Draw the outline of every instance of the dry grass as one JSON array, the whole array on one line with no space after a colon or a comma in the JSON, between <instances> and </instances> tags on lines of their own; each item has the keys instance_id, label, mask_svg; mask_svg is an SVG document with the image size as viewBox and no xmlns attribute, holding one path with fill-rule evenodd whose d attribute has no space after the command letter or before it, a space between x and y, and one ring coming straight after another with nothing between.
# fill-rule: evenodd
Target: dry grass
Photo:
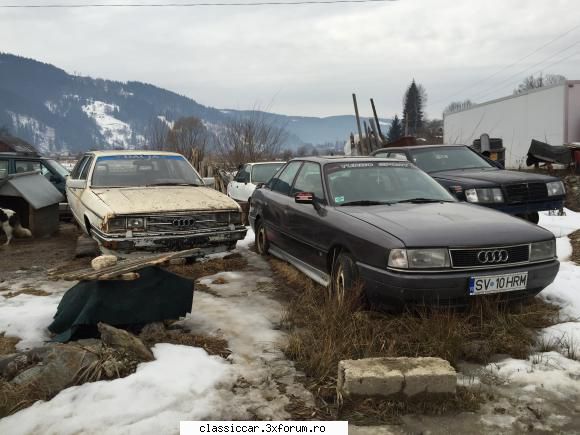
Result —
<instances>
[{"instance_id":1,"label":"dry grass","mask_svg":"<svg viewBox=\"0 0 580 435\"><path fill-rule=\"evenodd\" d=\"M573 251L571 257L572 261L573 261L578 264L580 264L580 230L577 230L568 236L570 240L572 247Z\"/></svg>"},{"instance_id":2,"label":"dry grass","mask_svg":"<svg viewBox=\"0 0 580 435\"><path fill-rule=\"evenodd\" d=\"M7 298L12 298L17 296L23 294L38 296L48 296L51 294L41 289L36 289L31 287L27 287L16 291L1 295Z\"/></svg>"},{"instance_id":3,"label":"dry grass","mask_svg":"<svg viewBox=\"0 0 580 435\"><path fill-rule=\"evenodd\" d=\"M241 270L247 269L247 261L241 254L233 253L222 258L207 260L209 261L199 261L191 264L179 265L171 265L167 266L167 269L182 276L193 279L198 279L206 276L213 275L219 272Z\"/></svg>"},{"instance_id":4,"label":"dry grass","mask_svg":"<svg viewBox=\"0 0 580 435\"><path fill-rule=\"evenodd\" d=\"M225 278L221 277L218 278L212 281L212 284L219 285L227 284L228 282Z\"/></svg>"},{"instance_id":5,"label":"dry grass","mask_svg":"<svg viewBox=\"0 0 580 435\"><path fill-rule=\"evenodd\" d=\"M47 400L51 398L51 394L50 393L39 388L33 384L25 384L19 385L10 383L1 379L0 380L0 418L10 415L30 406L38 400Z\"/></svg>"},{"instance_id":6,"label":"dry grass","mask_svg":"<svg viewBox=\"0 0 580 435\"><path fill-rule=\"evenodd\" d=\"M169 343L203 348L209 355L217 355L223 358L227 358L231 352L228 348L228 342L220 337L196 335L180 329L172 330L157 328L154 329L144 329L139 337L148 347L152 347L157 343Z\"/></svg>"},{"instance_id":7,"label":"dry grass","mask_svg":"<svg viewBox=\"0 0 580 435\"><path fill-rule=\"evenodd\" d=\"M18 338L14 337L6 337L4 332L3 332L1 333L0 334L0 355L5 355L13 353L17 352L16 351L15 345L20 341Z\"/></svg>"},{"instance_id":8,"label":"dry grass","mask_svg":"<svg viewBox=\"0 0 580 435\"><path fill-rule=\"evenodd\" d=\"M319 412L335 416L347 413L349 419L372 415L371 420L387 421L402 413L413 412L441 413L449 409L470 410L482 400L481 395L465 390L460 390L457 397L430 403L419 401L415 403L399 403L387 401L352 402L341 408L337 406L335 388L339 360L373 357L417 357L424 356L441 357L455 365L462 360L486 363L493 354L508 354L516 358L526 358L538 344L536 330L557 323L559 308L536 299L516 304L502 304L493 298L476 300L469 307L460 310L449 308L421 306L406 309L398 313L386 313L360 310L360 294L353 293L343 303L339 303L323 288L314 283L288 264L271 259L272 268L293 295L288 305L284 323L289 332L289 343L285 352L306 374L309 381L308 386L318 400Z\"/></svg>"}]
</instances>

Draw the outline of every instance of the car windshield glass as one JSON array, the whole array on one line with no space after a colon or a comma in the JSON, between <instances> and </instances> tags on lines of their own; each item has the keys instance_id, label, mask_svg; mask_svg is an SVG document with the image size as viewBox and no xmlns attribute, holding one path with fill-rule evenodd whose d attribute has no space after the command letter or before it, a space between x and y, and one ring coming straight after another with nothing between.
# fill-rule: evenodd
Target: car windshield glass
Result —
<instances>
[{"instance_id":1,"label":"car windshield glass","mask_svg":"<svg viewBox=\"0 0 580 435\"><path fill-rule=\"evenodd\" d=\"M456 201L451 194L429 176L409 163L397 162L355 162L333 163L325 166L325 172L332 202L337 206L350 205L365 206L406 202Z\"/></svg>"},{"instance_id":2,"label":"car windshield glass","mask_svg":"<svg viewBox=\"0 0 580 435\"><path fill-rule=\"evenodd\" d=\"M164 155L116 155L97 157L92 177L92 187L121 187L163 185L203 185L203 182L192 167L182 156Z\"/></svg>"},{"instance_id":3,"label":"car windshield glass","mask_svg":"<svg viewBox=\"0 0 580 435\"><path fill-rule=\"evenodd\" d=\"M484 169L495 168L482 157L466 147L444 147L440 148L427 148L412 150L412 156L413 162L420 168L429 173L433 172L450 170L465 169Z\"/></svg>"},{"instance_id":4,"label":"car windshield glass","mask_svg":"<svg viewBox=\"0 0 580 435\"><path fill-rule=\"evenodd\" d=\"M58 174L64 178L68 176L69 175L69 171L65 168L58 162L54 160L48 160L48 163L51 168L55 170Z\"/></svg>"},{"instance_id":5,"label":"car windshield glass","mask_svg":"<svg viewBox=\"0 0 580 435\"><path fill-rule=\"evenodd\" d=\"M266 183L285 163L283 162L279 162L281 163L263 164L253 165L252 169L251 182L254 184L262 183Z\"/></svg>"}]
</instances>

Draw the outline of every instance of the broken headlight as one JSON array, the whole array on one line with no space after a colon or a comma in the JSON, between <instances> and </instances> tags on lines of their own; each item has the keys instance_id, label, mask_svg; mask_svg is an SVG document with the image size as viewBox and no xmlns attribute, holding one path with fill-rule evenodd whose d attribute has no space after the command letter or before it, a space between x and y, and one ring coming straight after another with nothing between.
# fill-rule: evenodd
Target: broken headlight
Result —
<instances>
[{"instance_id":1,"label":"broken headlight","mask_svg":"<svg viewBox=\"0 0 580 435\"><path fill-rule=\"evenodd\" d=\"M548 196L557 196L564 195L565 193L565 189L564 185L562 181L556 181L554 182L550 182L546 184L548 193Z\"/></svg>"},{"instance_id":2,"label":"broken headlight","mask_svg":"<svg viewBox=\"0 0 580 435\"><path fill-rule=\"evenodd\" d=\"M475 203L499 203L504 202L503 194L500 188L484 188L480 189L469 189L465 190L465 196L468 202Z\"/></svg>"},{"instance_id":3,"label":"broken headlight","mask_svg":"<svg viewBox=\"0 0 580 435\"><path fill-rule=\"evenodd\" d=\"M124 218L112 218L107 221L107 232L111 233L112 232L116 232L125 231L126 229L126 219Z\"/></svg>"},{"instance_id":4,"label":"broken headlight","mask_svg":"<svg viewBox=\"0 0 580 435\"><path fill-rule=\"evenodd\" d=\"M419 269L442 268L449 267L450 265L448 250L443 248L439 248L435 249L393 249L389 252L388 265L390 267L402 269Z\"/></svg>"}]
</instances>

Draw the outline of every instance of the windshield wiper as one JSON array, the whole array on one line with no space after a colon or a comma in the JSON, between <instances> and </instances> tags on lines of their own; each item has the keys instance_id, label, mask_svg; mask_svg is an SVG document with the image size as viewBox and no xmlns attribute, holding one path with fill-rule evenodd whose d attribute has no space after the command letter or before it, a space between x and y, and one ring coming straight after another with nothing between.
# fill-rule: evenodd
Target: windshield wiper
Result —
<instances>
[{"instance_id":1,"label":"windshield wiper","mask_svg":"<svg viewBox=\"0 0 580 435\"><path fill-rule=\"evenodd\" d=\"M364 200L361 200L357 201L353 201L340 204L338 205L343 206L363 206L382 205L391 205L391 203L390 202L378 201Z\"/></svg>"},{"instance_id":2,"label":"windshield wiper","mask_svg":"<svg viewBox=\"0 0 580 435\"><path fill-rule=\"evenodd\" d=\"M429 203L448 202L453 202L453 201L441 199L426 198L422 198L418 197L420 198L413 198L397 201L397 203Z\"/></svg>"},{"instance_id":3,"label":"windshield wiper","mask_svg":"<svg viewBox=\"0 0 580 435\"><path fill-rule=\"evenodd\" d=\"M179 182L166 182L162 183L157 183L149 184L145 185L148 187L155 186L203 186L200 184L193 183Z\"/></svg>"}]
</instances>

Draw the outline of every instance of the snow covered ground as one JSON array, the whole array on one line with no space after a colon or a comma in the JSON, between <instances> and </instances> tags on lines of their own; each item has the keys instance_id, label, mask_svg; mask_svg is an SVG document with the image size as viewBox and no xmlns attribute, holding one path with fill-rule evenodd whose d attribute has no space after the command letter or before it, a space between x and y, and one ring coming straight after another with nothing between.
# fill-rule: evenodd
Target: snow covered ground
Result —
<instances>
[{"instance_id":1,"label":"snow covered ground","mask_svg":"<svg viewBox=\"0 0 580 435\"><path fill-rule=\"evenodd\" d=\"M100 132L111 147L118 147L129 148L134 145L136 140L138 145L144 143L144 137L138 135L133 138L133 132L130 125L114 117L115 112L119 112L119 106L95 100L91 100L82 106L82 110L86 113L88 117L92 118L98 126Z\"/></svg>"},{"instance_id":2,"label":"snow covered ground","mask_svg":"<svg viewBox=\"0 0 580 435\"><path fill-rule=\"evenodd\" d=\"M290 417L284 408L293 396L306 403L313 401L310 395L297 380L298 374L279 348L286 336L278 329L283 307L274 299L274 289L269 265L258 255L248 250L248 246L253 239L253 233L249 231L247 238L239 244L238 251L248 259L249 267L244 272L225 272L203 278L201 282L210 288L210 292L197 291L194 296L193 313L182 321L192 332L219 335L227 339L232 353L227 360L209 355L202 349L179 345L159 344L154 347L155 361L141 364L134 374L122 379L91 383L67 389L48 402L38 402L31 407L0 421L0 434L75 434L79 433L136 434L164 434L179 433L179 420L272 419L281 421ZM11 300L0 298L0 330L25 338L22 347L35 345L47 338L43 330L54 313L62 291L55 289L55 295L42 297L20 295ZM217 278L225 278L226 284L213 284ZM26 310L33 314L31 322L29 315L23 316Z\"/></svg>"}]
</instances>

